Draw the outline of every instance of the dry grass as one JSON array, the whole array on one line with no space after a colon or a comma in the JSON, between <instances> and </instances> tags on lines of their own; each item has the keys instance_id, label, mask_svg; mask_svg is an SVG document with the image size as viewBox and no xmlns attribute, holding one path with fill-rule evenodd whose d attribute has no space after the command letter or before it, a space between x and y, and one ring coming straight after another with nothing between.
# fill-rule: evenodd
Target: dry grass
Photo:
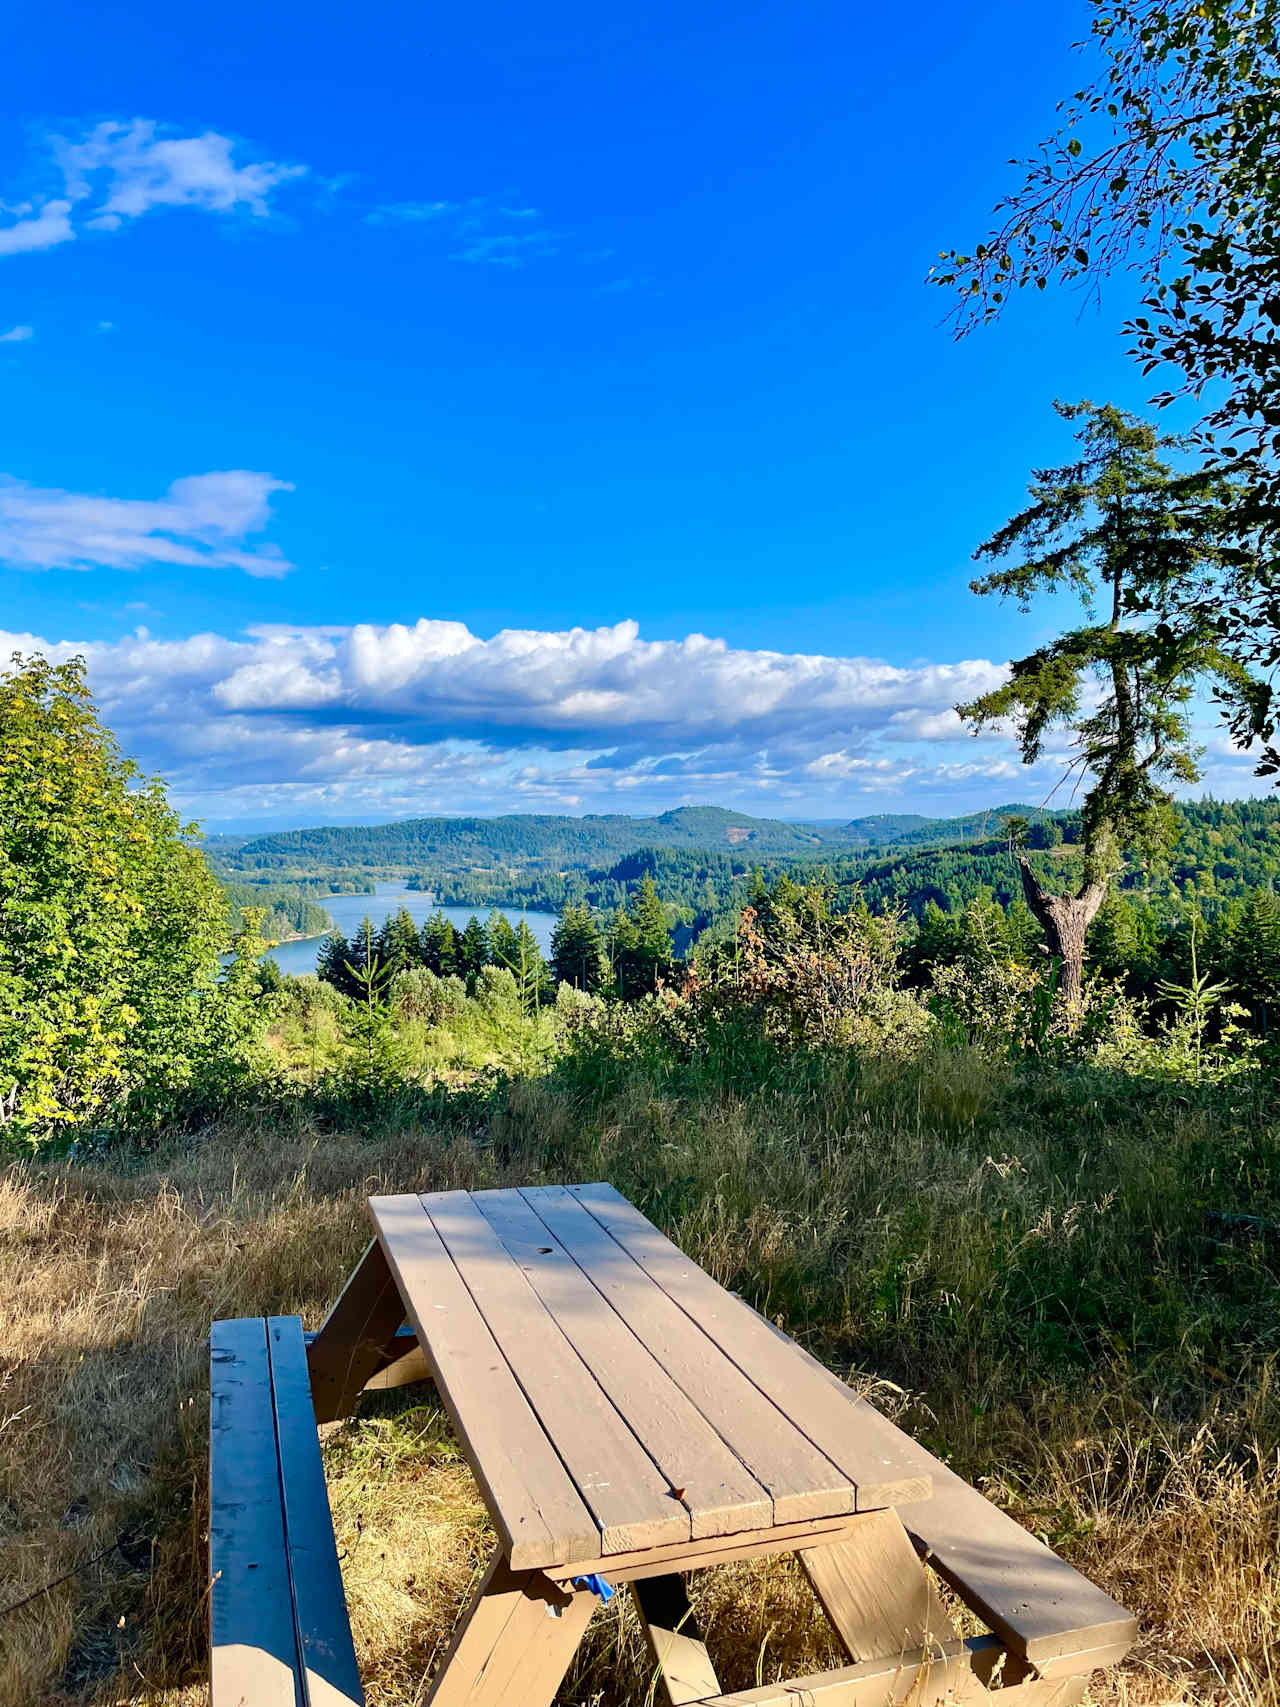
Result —
<instances>
[{"instance_id":1,"label":"dry grass","mask_svg":"<svg viewBox=\"0 0 1280 1707\"><path fill-rule=\"evenodd\" d=\"M974 1131L975 1110L879 1114L834 1090L821 1099L687 1102L638 1083L595 1105L529 1082L482 1129L316 1137L295 1121L211 1134L173 1155L61 1167L14 1164L0 1180L0 1602L11 1602L137 1527L139 1537L0 1625L0 1707L85 1703L193 1704L204 1699L205 1491L208 1321L222 1315L298 1312L314 1326L368 1237L364 1200L372 1192L609 1176L630 1192L644 1175L652 1208L692 1253L790 1325L836 1364L856 1359L895 1379L875 1396L1143 1617L1142 1643L1119 1675L1095 1679L1095 1702L1280 1703L1279 1429L1267 1355L1205 1338L1211 1350L1162 1368L1137 1326L1127 1338L1113 1326L1092 1371L1027 1369L1019 1276L1040 1285L1058 1260L1117 1265L1166 1164L1143 1133L1093 1164L1099 1179L1129 1170L1129 1221L1079 1164L1014 1154L1009 1134ZM357 1647L371 1707L421 1703L432 1665L491 1543L483 1510L427 1386L370 1398L325 1445L333 1508ZM798 1574L782 1560L724 1568L695 1579L699 1613L728 1688L831 1662L832 1640ZM603 1706L647 1697L643 1651L621 1595L580 1656L564 1698ZM1161 1132L1164 1147L1203 1139L1191 1130Z\"/></svg>"}]
</instances>

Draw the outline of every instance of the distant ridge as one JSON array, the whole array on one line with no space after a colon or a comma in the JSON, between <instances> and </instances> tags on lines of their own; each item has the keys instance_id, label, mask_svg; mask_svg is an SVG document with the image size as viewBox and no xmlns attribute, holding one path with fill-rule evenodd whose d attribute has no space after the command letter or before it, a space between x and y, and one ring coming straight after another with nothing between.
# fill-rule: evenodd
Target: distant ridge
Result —
<instances>
[{"instance_id":1,"label":"distant ridge","mask_svg":"<svg viewBox=\"0 0 1280 1707\"><path fill-rule=\"evenodd\" d=\"M914 814L879 814L842 823L799 823L757 817L711 805L682 806L652 817L597 813L579 817L530 814L417 818L370 826L323 826L251 836L213 836L207 842L209 853L242 869L303 873L314 868L370 867L410 871L443 865L455 870L494 866L543 870L597 866L640 848L751 852L763 856L814 856L829 848L833 852L932 846L986 839L999 834L1001 819L1014 814L1033 819L1055 816L1025 805L1006 805L952 819L932 819Z\"/></svg>"}]
</instances>

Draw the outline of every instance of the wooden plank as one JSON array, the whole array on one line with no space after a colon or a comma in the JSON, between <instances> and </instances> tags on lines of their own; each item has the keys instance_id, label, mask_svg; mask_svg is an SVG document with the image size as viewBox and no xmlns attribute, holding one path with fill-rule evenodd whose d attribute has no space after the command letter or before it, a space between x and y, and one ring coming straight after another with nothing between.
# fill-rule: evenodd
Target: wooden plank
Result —
<instances>
[{"instance_id":1,"label":"wooden plank","mask_svg":"<svg viewBox=\"0 0 1280 1707\"><path fill-rule=\"evenodd\" d=\"M712 1427L772 1497L775 1523L853 1512L854 1485L734 1363L616 1241L569 1191L560 1187L522 1189L520 1194L544 1225ZM476 1194L482 1209L494 1194Z\"/></svg>"},{"instance_id":2,"label":"wooden plank","mask_svg":"<svg viewBox=\"0 0 1280 1707\"><path fill-rule=\"evenodd\" d=\"M690 1514L676 1487L663 1475L574 1348L548 1308L466 1192L422 1194L421 1201L512 1372L601 1530L601 1553L690 1538Z\"/></svg>"},{"instance_id":3,"label":"wooden plank","mask_svg":"<svg viewBox=\"0 0 1280 1707\"><path fill-rule=\"evenodd\" d=\"M371 1377L389 1362L398 1330L407 1315L381 1247L376 1240L370 1244L307 1350L316 1420L322 1423L345 1417L355 1409L360 1393Z\"/></svg>"},{"instance_id":4,"label":"wooden plank","mask_svg":"<svg viewBox=\"0 0 1280 1707\"><path fill-rule=\"evenodd\" d=\"M596 1287L517 1191L484 1191L471 1199L562 1333L659 1470L668 1490L683 1489L679 1497L690 1513L694 1539L772 1526L774 1519L772 1499Z\"/></svg>"},{"instance_id":5,"label":"wooden plank","mask_svg":"<svg viewBox=\"0 0 1280 1707\"><path fill-rule=\"evenodd\" d=\"M597 1569L612 1581L627 1582L673 1570L693 1570L784 1551L793 1553L799 1545L835 1543L847 1538L854 1529L856 1515L817 1522L805 1521L742 1534L660 1546L611 1555L592 1561L585 1560L565 1561L544 1567L545 1573L557 1581L566 1582Z\"/></svg>"},{"instance_id":6,"label":"wooden plank","mask_svg":"<svg viewBox=\"0 0 1280 1707\"><path fill-rule=\"evenodd\" d=\"M513 1707L549 1707L598 1603L589 1590L570 1593L556 1589L538 1572L513 1572L499 1549L493 1556L432 1683L425 1707Z\"/></svg>"},{"instance_id":7,"label":"wooden plank","mask_svg":"<svg viewBox=\"0 0 1280 1707\"><path fill-rule=\"evenodd\" d=\"M386 1344L383 1355L388 1360L365 1380L364 1391L376 1391L389 1390L432 1379L429 1365L412 1326L402 1325ZM319 1336L312 1332L303 1332L310 1358L310 1348Z\"/></svg>"},{"instance_id":8,"label":"wooden plank","mask_svg":"<svg viewBox=\"0 0 1280 1707\"><path fill-rule=\"evenodd\" d=\"M1033 1707L1073 1707L1080 1701L1087 1679L1033 1680L992 1691L987 1690L971 1665L968 1643L949 1644L944 1657L920 1651L904 1656L900 1664L886 1666L884 1661L867 1661L834 1671L703 1699L696 1707L909 1707Z\"/></svg>"},{"instance_id":9,"label":"wooden plank","mask_svg":"<svg viewBox=\"0 0 1280 1707\"><path fill-rule=\"evenodd\" d=\"M600 1530L543 1430L417 1196L382 1196L369 1199L371 1212L406 1309L435 1372L437 1388L477 1479L511 1565L518 1569L552 1564L561 1558L599 1558Z\"/></svg>"},{"instance_id":10,"label":"wooden plank","mask_svg":"<svg viewBox=\"0 0 1280 1707\"><path fill-rule=\"evenodd\" d=\"M841 1669L705 1698L701 1707L794 1707L801 1701L804 1707L896 1707L909 1702L911 1707L950 1707L999 1699L988 1692L974 1674L962 1642L948 1643L945 1651L916 1649L889 1663L882 1659L864 1661Z\"/></svg>"},{"instance_id":11,"label":"wooden plank","mask_svg":"<svg viewBox=\"0 0 1280 1707\"><path fill-rule=\"evenodd\" d=\"M914 1468L932 1477L932 1498L905 1508L900 1515L917 1551L1012 1648L1032 1661L1043 1675L1062 1675L1090 1650L1112 1655L1094 1664L1116 1664L1137 1637L1138 1620L902 1431L865 1399L856 1398L857 1426L886 1458L893 1457L907 1473ZM800 1347L796 1348L815 1373L844 1393L850 1392L836 1375Z\"/></svg>"},{"instance_id":12,"label":"wooden plank","mask_svg":"<svg viewBox=\"0 0 1280 1707\"><path fill-rule=\"evenodd\" d=\"M297 1636L308 1707L365 1707L353 1645L312 1404L301 1321L296 1317L269 1317L267 1331L284 1510L285 1538Z\"/></svg>"},{"instance_id":13,"label":"wooden plank","mask_svg":"<svg viewBox=\"0 0 1280 1707\"><path fill-rule=\"evenodd\" d=\"M792 1343L775 1334L750 1307L716 1283L607 1183L570 1187L573 1195L676 1303L713 1339L755 1385L791 1418L796 1427L854 1483L857 1510L875 1509L927 1498L932 1488L927 1469L904 1475L897 1457L860 1432L853 1395L816 1374Z\"/></svg>"},{"instance_id":14,"label":"wooden plank","mask_svg":"<svg viewBox=\"0 0 1280 1707\"><path fill-rule=\"evenodd\" d=\"M686 1707L720 1691L718 1679L693 1615L682 1578L674 1573L634 1583L631 1590L643 1623L650 1653L671 1707Z\"/></svg>"},{"instance_id":15,"label":"wooden plank","mask_svg":"<svg viewBox=\"0 0 1280 1707\"><path fill-rule=\"evenodd\" d=\"M365 1385L365 1391L381 1391L397 1389L404 1386L432 1380L430 1367L423 1351L416 1343L411 1342L410 1349L370 1376Z\"/></svg>"},{"instance_id":16,"label":"wooden plank","mask_svg":"<svg viewBox=\"0 0 1280 1707\"><path fill-rule=\"evenodd\" d=\"M953 1640L955 1633L947 1614L896 1513L880 1511L863 1514L856 1533L843 1543L799 1550L798 1558L851 1661L894 1658L907 1651Z\"/></svg>"},{"instance_id":17,"label":"wooden plank","mask_svg":"<svg viewBox=\"0 0 1280 1707\"><path fill-rule=\"evenodd\" d=\"M305 1707L300 1680L292 1598L286 1559L284 1524L265 1319L255 1318L213 1322L210 1335L210 1688L213 1707Z\"/></svg>"}]
</instances>

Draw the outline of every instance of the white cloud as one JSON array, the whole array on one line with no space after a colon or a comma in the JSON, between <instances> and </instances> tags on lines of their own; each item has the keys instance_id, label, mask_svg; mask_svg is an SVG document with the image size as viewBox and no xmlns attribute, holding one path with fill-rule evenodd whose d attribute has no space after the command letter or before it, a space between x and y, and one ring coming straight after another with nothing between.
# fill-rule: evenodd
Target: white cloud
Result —
<instances>
[{"instance_id":1,"label":"white cloud","mask_svg":"<svg viewBox=\"0 0 1280 1707\"><path fill-rule=\"evenodd\" d=\"M0 335L0 343L16 343L29 341L34 338L34 328L28 325L17 325L8 331Z\"/></svg>"},{"instance_id":2,"label":"white cloud","mask_svg":"<svg viewBox=\"0 0 1280 1707\"><path fill-rule=\"evenodd\" d=\"M458 204L445 200L406 202L383 204L373 209L366 217L369 223L376 224L400 222L417 223L436 220L457 211Z\"/></svg>"},{"instance_id":3,"label":"white cloud","mask_svg":"<svg viewBox=\"0 0 1280 1707\"><path fill-rule=\"evenodd\" d=\"M541 223L542 211L535 206L507 203L489 196L477 196L459 200L442 199L379 204L365 216L369 224L432 224L440 226L448 240L459 245L447 253L450 260L512 269L523 267L527 261L557 254L561 236Z\"/></svg>"},{"instance_id":4,"label":"white cloud","mask_svg":"<svg viewBox=\"0 0 1280 1707\"><path fill-rule=\"evenodd\" d=\"M0 657L17 646L61 656L84 651L104 715L144 766L168 777L184 810L217 820L292 821L458 811L648 809L700 798L742 804L761 812L832 814L907 788L956 792L935 757L883 744L898 711L915 706L934 710L1001 679L1002 667L982 660L899 669L877 660L738 649L697 634L678 641L646 641L633 621L593 630L508 630L483 639L458 622L424 619L414 624L339 628L265 626L235 637L207 634L166 641L141 630L119 642L56 643L0 634ZM194 529L202 507L170 493Z\"/></svg>"},{"instance_id":5,"label":"white cloud","mask_svg":"<svg viewBox=\"0 0 1280 1707\"><path fill-rule=\"evenodd\" d=\"M306 174L306 166L251 159L236 163L237 144L232 138L210 130L194 136L166 135L153 119L103 121L77 138L50 137L47 142L64 182L62 192L0 207L13 221L0 227L0 255L45 249L74 239L81 230L111 230L156 208L192 207L216 214L245 213L260 220L271 213L271 197L281 186Z\"/></svg>"},{"instance_id":6,"label":"white cloud","mask_svg":"<svg viewBox=\"0 0 1280 1707\"><path fill-rule=\"evenodd\" d=\"M1005 666L985 659L898 667L877 659L741 649L697 633L672 641L646 641L633 621L591 630L506 630L484 639L456 621L424 619L410 625L262 626L233 637L209 633L164 640L141 629L120 641L79 643L0 633L0 659L16 648L60 657L83 652L105 718L144 767L166 776L183 811L219 822L295 823L456 812L660 810L685 801L713 801L767 814L831 817L902 805L920 811L957 811L1019 799L1038 803L1060 782L1070 755L1052 752L1036 767L1023 767L1010 740L952 737L947 708L1003 680ZM214 535L261 524L273 481L229 495L197 480L176 483L167 499L140 507L143 523L180 512L203 562L221 548ZM1222 795L1260 792L1248 761L1223 748L1205 781ZM143 542L169 540L164 520ZM139 538L133 524L116 528L125 542Z\"/></svg>"},{"instance_id":7,"label":"white cloud","mask_svg":"<svg viewBox=\"0 0 1280 1707\"><path fill-rule=\"evenodd\" d=\"M68 200L54 199L46 202L36 211L27 203L21 211L26 217L20 216L14 223L0 227L0 255L42 250L73 239L75 235L70 218L71 204Z\"/></svg>"},{"instance_id":8,"label":"white cloud","mask_svg":"<svg viewBox=\"0 0 1280 1707\"><path fill-rule=\"evenodd\" d=\"M55 138L55 153L65 175L68 196L76 203L93 199L96 210L91 224L109 227L161 206L194 206L212 212L229 212L241 208L258 218L268 217L270 193L283 183L306 174L305 166L264 161L236 165L232 157L235 144L229 137L210 131L191 137L161 136L155 121L136 118L128 123L109 121L99 124L79 142Z\"/></svg>"},{"instance_id":9,"label":"white cloud","mask_svg":"<svg viewBox=\"0 0 1280 1707\"><path fill-rule=\"evenodd\" d=\"M175 479L164 498L152 500L119 499L36 487L15 479L0 476L0 561L12 568L35 570L104 568L135 569L162 563L202 568L234 567L256 576L281 576L292 566L273 545L246 546L246 538L261 531L270 519L270 495L293 487L267 474L235 469Z\"/></svg>"}]
</instances>

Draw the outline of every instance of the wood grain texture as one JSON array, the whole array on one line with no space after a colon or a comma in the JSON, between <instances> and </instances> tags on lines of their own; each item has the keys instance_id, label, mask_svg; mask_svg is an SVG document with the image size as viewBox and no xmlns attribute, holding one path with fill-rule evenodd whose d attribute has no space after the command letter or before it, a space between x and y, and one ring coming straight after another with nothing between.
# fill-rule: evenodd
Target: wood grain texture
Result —
<instances>
[{"instance_id":1,"label":"wood grain texture","mask_svg":"<svg viewBox=\"0 0 1280 1707\"><path fill-rule=\"evenodd\" d=\"M526 1188L520 1194L554 1240L564 1248L606 1301L773 1500L773 1522L832 1516L854 1511L854 1485L738 1367L564 1187ZM492 1194L477 1194L482 1207Z\"/></svg>"},{"instance_id":2,"label":"wood grain texture","mask_svg":"<svg viewBox=\"0 0 1280 1707\"><path fill-rule=\"evenodd\" d=\"M705 1698L697 1707L982 1707L1075 1707L1083 1695L1087 1678L1035 1679L988 1691L973 1665L973 1641L948 1644L943 1655L921 1651L903 1656L901 1662L867 1661L827 1673L787 1680L775 1684Z\"/></svg>"},{"instance_id":3,"label":"wood grain texture","mask_svg":"<svg viewBox=\"0 0 1280 1707\"><path fill-rule=\"evenodd\" d=\"M467 1193L424 1194L420 1200L506 1362L600 1529L601 1554L690 1538L690 1512L679 1493L661 1472L580 1356L552 1313Z\"/></svg>"},{"instance_id":4,"label":"wood grain texture","mask_svg":"<svg viewBox=\"0 0 1280 1707\"><path fill-rule=\"evenodd\" d=\"M641 1617L656 1677L661 1683L671 1707L684 1707L719 1692L719 1684L710 1656L702 1640L681 1577L669 1574L633 1584L631 1591Z\"/></svg>"},{"instance_id":5,"label":"wood grain texture","mask_svg":"<svg viewBox=\"0 0 1280 1707\"><path fill-rule=\"evenodd\" d=\"M458 1627L426 1697L427 1707L549 1707L599 1601L589 1592L560 1592L537 1572L513 1572L499 1548L494 1555Z\"/></svg>"},{"instance_id":6,"label":"wood grain texture","mask_svg":"<svg viewBox=\"0 0 1280 1707\"><path fill-rule=\"evenodd\" d=\"M407 1315L383 1251L376 1239L370 1244L318 1332L310 1340L307 1353L316 1421L324 1424L351 1414L367 1381L391 1361L398 1329Z\"/></svg>"},{"instance_id":7,"label":"wood grain texture","mask_svg":"<svg viewBox=\"0 0 1280 1707\"><path fill-rule=\"evenodd\" d=\"M772 1331L748 1305L722 1288L607 1183L570 1187L572 1194L655 1281L743 1372L856 1487L856 1510L904 1504L928 1497L932 1486L927 1468L903 1476L897 1458L860 1433L853 1394L817 1375L792 1342Z\"/></svg>"},{"instance_id":8,"label":"wood grain texture","mask_svg":"<svg viewBox=\"0 0 1280 1707\"><path fill-rule=\"evenodd\" d=\"M996 1701L973 1673L962 1643L950 1643L945 1653L922 1651L908 1653L893 1661L873 1660L857 1663L844 1668L705 1698L702 1707L811 1707L923 1707L967 1707L985 1701Z\"/></svg>"},{"instance_id":9,"label":"wood grain texture","mask_svg":"<svg viewBox=\"0 0 1280 1707\"><path fill-rule=\"evenodd\" d=\"M212 1707L306 1707L300 1679L292 1596L288 1570L266 1325L262 1318L213 1322L210 1335L210 1683Z\"/></svg>"},{"instance_id":10,"label":"wood grain texture","mask_svg":"<svg viewBox=\"0 0 1280 1707\"><path fill-rule=\"evenodd\" d=\"M773 1502L752 1474L600 1292L518 1191L485 1191L471 1199L560 1330L660 1472L667 1490L682 1490L677 1497L689 1511L693 1538L730 1534L773 1524ZM607 1533L602 1542L604 1552L613 1552Z\"/></svg>"},{"instance_id":11,"label":"wood grain texture","mask_svg":"<svg viewBox=\"0 0 1280 1707\"><path fill-rule=\"evenodd\" d=\"M266 1322L283 1499L285 1539L299 1653L307 1707L363 1707L364 1698L359 1678L339 1564L311 1396L301 1322L297 1317L271 1317Z\"/></svg>"},{"instance_id":12,"label":"wood grain texture","mask_svg":"<svg viewBox=\"0 0 1280 1707\"><path fill-rule=\"evenodd\" d=\"M369 1199L379 1237L420 1344L427 1349L440 1395L477 1479L511 1566L525 1570L568 1558L599 1558L600 1530L533 1411L418 1198L393 1195Z\"/></svg>"},{"instance_id":13,"label":"wood grain texture","mask_svg":"<svg viewBox=\"0 0 1280 1707\"><path fill-rule=\"evenodd\" d=\"M652 1548L591 1560L563 1561L544 1568L555 1581L567 1581L596 1569L613 1581L627 1582L672 1571L693 1570L784 1551L793 1553L799 1546L846 1540L856 1522L856 1515L842 1518L794 1523L769 1529Z\"/></svg>"},{"instance_id":14,"label":"wood grain texture","mask_svg":"<svg viewBox=\"0 0 1280 1707\"><path fill-rule=\"evenodd\" d=\"M854 1535L840 1544L799 1550L799 1561L851 1660L893 1659L908 1651L954 1640L955 1634L949 1618L896 1513L885 1511L863 1514Z\"/></svg>"},{"instance_id":15,"label":"wood grain texture","mask_svg":"<svg viewBox=\"0 0 1280 1707\"><path fill-rule=\"evenodd\" d=\"M1137 1637L1137 1619L894 1425L866 1400L857 1399L858 1427L886 1453L895 1453L904 1466L917 1465L931 1473L934 1494L927 1500L906 1506L899 1515L918 1552L1016 1652L1024 1655L1047 1677L1067 1674L1091 1649L1112 1654L1094 1664L1115 1664ZM842 1387L836 1376L802 1350L801 1355L829 1382Z\"/></svg>"}]
</instances>

